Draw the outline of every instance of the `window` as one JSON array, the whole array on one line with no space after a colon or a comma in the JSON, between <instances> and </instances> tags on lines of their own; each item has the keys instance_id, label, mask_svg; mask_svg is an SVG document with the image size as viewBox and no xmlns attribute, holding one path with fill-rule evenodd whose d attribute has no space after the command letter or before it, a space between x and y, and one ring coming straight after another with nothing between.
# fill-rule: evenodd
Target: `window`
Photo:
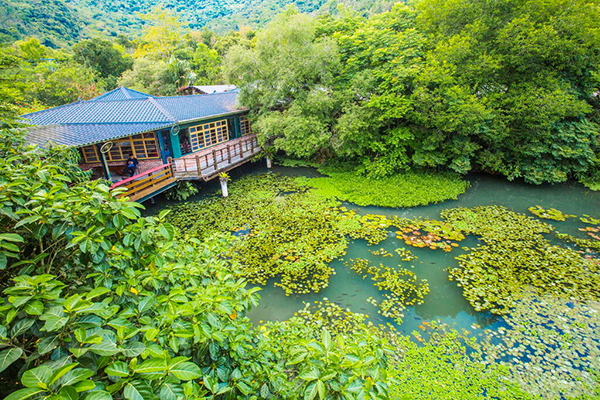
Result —
<instances>
[{"instance_id":1,"label":"window","mask_svg":"<svg viewBox=\"0 0 600 400\"><path fill-rule=\"evenodd\" d=\"M249 121L245 116L241 116L240 119L240 125L241 135L243 136L252 133L250 126L250 122Z\"/></svg>"},{"instance_id":2,"label":"window","mask_svg":"<svg viewBox=\"0 0 600 400\"><path fill-rule=\"evenodd\" d=\"M159 148L154 131L120 139L113 141L113 146L106 154L106 158L108 162L125 161L132 153L137 160L159 158ZM95 144L90 146L86 146L81 149L84 159L86 163L100 162L100 156Z\"/></svg>"},{"instance_id":3,"label":"window","mask_svg":"<svg viewBox=\"0 0 600 400\"><path fill-rule=\"evenodd\" d=\"M210 146L229 140L229 136L227 120L221 120L213 122L195 126L189 128L189 134L192 151L197 151L203 148Z\"/></svg>"},{"instance_id":4,"label":"window","mask_svg":"<svg viewBox=\"0 0 600 400\"><path fill-rule=\"evenodd\" d=\"M100 160L97 149L95 145L90 145L92 146L87 146L80 148L81 153L84 161L86 163L92 163L99 162Z\"/></svg>"}]
</instances>

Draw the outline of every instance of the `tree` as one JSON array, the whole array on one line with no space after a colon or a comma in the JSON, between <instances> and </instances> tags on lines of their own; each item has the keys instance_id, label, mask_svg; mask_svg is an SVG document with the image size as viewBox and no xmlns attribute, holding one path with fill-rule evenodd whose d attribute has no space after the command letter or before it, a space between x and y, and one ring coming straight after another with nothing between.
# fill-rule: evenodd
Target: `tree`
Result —
<instances>
[{"instance_id":1,"label":"tree","mask_svg":"<svg viewBox=\"0 0 600 400\"><path fill-rule=\"evenodd\" d=\"M110 41L97 39L93 40L84 40L79 42L73 46L73 59L77 62L90 68L98 73L99 77L106 80L108 87L114 87L117 77L121 76L123 72L131 68L133 64L133 60L131 56L125 54L113 45Z\"/></svg>"},{"instance_id":2,"label":"tree","mask_svg":"<svg viewBox=\"0 0 600 400\"><path fill-rule=\"evenodd\" d=\"M241 85L240 102L256 111L259 133L263 142L268 144L273 143L276 148L301 157L309 157L329 147L328 131L332 123L336 102L333 92L333 77L339 67L337 47L330 38L320 38L316 36L316 21L308 16L298 13L293 9L289 9L256 35L254 47L249 50L239 45L231 48L224 60L225 75L228 81Z\"/></svg>"},{"instance_id":3,"label":"tree","mask_svg":"<svg viewBox=\"0 0 600 400\"><path fill-rule=\"evenodd\" d=\"M137 58L145 57L157 60L169 58L180 45L184 39L184 31L181 23L176 15L168 11L155 6L147 14L140 14L140 16L145 22L142 34L138 40L139 44L133 56Z\"/></svg>"},{"instance_id":4,"label":"tree","mask_svg":"<svg viewBox=\"0 0 600 400\"><path fill-rule=\"evenodd\" d=\"M175 94L177 88L174 81L167 62L159 60L157 61L146 58L136 58L132 69L126 71L118 81L118 85L127 87L154 95L171 95Z\"/></svg>"}]
</instances>

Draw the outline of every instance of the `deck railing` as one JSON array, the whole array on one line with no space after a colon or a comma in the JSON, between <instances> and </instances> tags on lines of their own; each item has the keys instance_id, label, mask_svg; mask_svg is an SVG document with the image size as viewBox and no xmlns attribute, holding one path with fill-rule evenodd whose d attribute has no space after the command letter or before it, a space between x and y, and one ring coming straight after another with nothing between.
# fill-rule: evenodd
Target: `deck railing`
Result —
<instances>
[{"instance_id":1,"label":"deck railing","mask_svg":"<svg viewBox=\"0 0 600 400\"><path fill-rule=\"evenodd\" d=\"M256 135L248 135L205 150L179 158L175 162L174 168L176 177L187 178L199 178L205 180L209 180L213 178L220 172L226 171L246 160L258 153L260 149Z\"/></svg>"},{"instance_id":2,"label":"deck railing","mask_svg":"<svg viewBox=\"0 0 600 400\"><path fill-rule=\"evenodd\" d=\"M111 189L119 187L126 188L127 191L119 195L119 197L126 196L132 201L140 200L155 193L176 181L173 173L172 164L168 163L135 175L112 185Z\"/></svg>"}]
</instances>

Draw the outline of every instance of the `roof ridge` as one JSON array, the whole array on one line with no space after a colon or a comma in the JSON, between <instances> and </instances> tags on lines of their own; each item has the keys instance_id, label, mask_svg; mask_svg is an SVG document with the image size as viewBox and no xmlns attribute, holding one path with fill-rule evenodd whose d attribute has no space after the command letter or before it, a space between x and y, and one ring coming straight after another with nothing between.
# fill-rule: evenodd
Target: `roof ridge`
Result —
<instances>
[{"instance_id":1,"label":"roof ridge","mask_svg":"<svg viewBox=\"0 0 600 400\"><path fill-rule=\"evenodd\" d=\"M177 121L177 119L161 105L156 101L156 98L152 97L146 99L151 102L163 115L171 121Z\"/></svg>"},{"instance_id":2,"label":"roof ridge","mask_svg":"<svg viewBox=\"0 0 600 400\"><path fill-rule=\"evenodd\" d=\"M19 116L22 118L26 118L26 117L31 115L38 114L58 109L59 108L64 108L66 107L84 103L84 101L76 101L74 102L65 104L45 109L21 115Z\"/></svg>"},{"instance_id":3,"label":"roof ridge","mask_svg":"<svg viewBox=\"0 0 600 400\"><path fill-rule=\"evenodd\" d=\"M160 99L181 98L190 98L201 97L221 95L228 95L236 93L240 93L234 90L223 92L205 94L195 95L187 95L167 96L153 96L153 99Z\"/></svg>"},{"instance_id":4,"label":"roof ridge","mask_svg":"<svg viewBox=\"0 0 600 400\"><path fill-rule=\"evenodd\" d=\"M132 99L131 95L128 92L123 86L120 86L119 88L122 93L123 93L127 100L128 99Z\"/></svg>"}]
</instances>

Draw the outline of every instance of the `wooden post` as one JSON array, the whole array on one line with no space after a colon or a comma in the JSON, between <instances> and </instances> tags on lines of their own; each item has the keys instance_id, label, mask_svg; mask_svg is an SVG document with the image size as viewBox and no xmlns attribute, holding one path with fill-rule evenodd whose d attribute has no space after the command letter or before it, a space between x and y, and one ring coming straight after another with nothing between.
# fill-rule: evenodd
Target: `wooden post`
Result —
<instances>
[{"instance_id":1,"label":"wooden post","mask_svg":"<svg viewBox=\"0 0 600 400\"><path fill-rule=\"evenodd\" d=\"M197 154L196 156L197 172L199 177L201 177L202 176L201 171L201 165L200 158Z\"/></svg>"},{"instance_id":2,"label":"wooden post","mask_svg":"<svg viewBox=\"0 0 600 400\"><path fill-rule=\"evenodd\" d=\"M212 154L214 166L215 172L217 171L218 167L217 159L216 155L216 151L214 150L212 150Z\"/></svg>"},{"instance_id":3,"label":"wooden post","mask_svg":"<svg viewBox=\"0 0 600 400\"><path fill-rule=\"evenodd\" d=\"M252 139L250 139L251 145L251 154L254 154L254 140Z\"/></svg>"},{"instance_id":4,"label":"wooden post","mask_svg":"<svg viewBox=\"0 0 600 400\"><path fill-rule=\"evenodd\" d=\"M240 158L243 158L243 146L242 141L239 142L240 150Z\"/></svg>"},{"instance_id":5,"label":"wooden post","mask_svg":"<svg viewBox=\"0 0 600 400\"><path fill-rule=\"evenodd\" d=\"M227 147L228 163L229 164L231 164L231 155L230 146L228 143Z\"/></svg>"}]
</instances>

